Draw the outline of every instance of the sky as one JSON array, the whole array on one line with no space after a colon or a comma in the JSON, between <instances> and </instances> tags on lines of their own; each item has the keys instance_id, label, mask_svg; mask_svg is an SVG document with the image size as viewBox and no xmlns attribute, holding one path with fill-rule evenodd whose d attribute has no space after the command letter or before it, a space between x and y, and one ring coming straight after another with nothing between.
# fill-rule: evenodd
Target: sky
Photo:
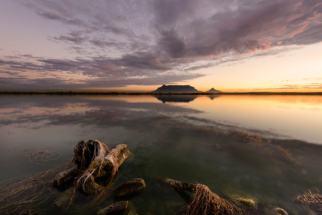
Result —
<instances>
[{"instance_id":1,"label":"sky","mask_svg":"<svg viewBox=\"0 0 322 215\"><path fill-rule=\"evenodd\" d=\"M1 2L0 15L0 90L35 91L69 90L76 91L135 91L142 92L151 91L164 84L191 85L202 92L213 88L226 92L280 91L285 92L322 92L322 0L165 0L25 0L6 0Z\"/></svg>"}]
</instances>

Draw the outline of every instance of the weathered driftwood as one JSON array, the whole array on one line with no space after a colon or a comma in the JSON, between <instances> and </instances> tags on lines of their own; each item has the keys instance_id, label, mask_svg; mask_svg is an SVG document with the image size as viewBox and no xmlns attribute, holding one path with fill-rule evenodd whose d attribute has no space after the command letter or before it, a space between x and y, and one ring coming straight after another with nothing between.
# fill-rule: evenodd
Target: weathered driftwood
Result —
<instances>
[{"instance_id":1,"label":"weathered driftwood","mask_svg":"<svg viewBox=\"0 0 322 215\"><path fill-rule=\"evenodd\" d=\"M114 195L117 196L121 196L130 195L134 193L141 192L146 186L145 181L142 179L140 178L136 178L132 180L124 183L117 187L113 192Z\"/></svg>"},{"instance_id":2,"label":"weathered driftwood","mask_svg":"<svg viewBox=\"0 0 322 215\"><path fill-rule=\"evenodd\" d=\"M55 177L53 184L55 186L63 184L64 180L68 177L76 175L80 175L76 183L78 189L82 190L85 194L96 194L101 188L101 186L95 182L95 178L102 177L113 178L117 171L119 167L130 154L127 145L123 144L117 145L114 149L109 149L105 144L100 142L96 140L91 140L87 141L81 141L75 146L74 151L74 157L73 161L77 167L77 168L70 169L60 173Z\"/></svg>"},{"instance_id":3,"label":"weathered driftwood","mask_svg":"<svg viewBox=\"0 0 322 215\"><path fill-rule=\"evenodd\" d=\"M105 208L101 209L98 213L98 215L106 215L117 212L125 211L128 207L128 201L120 201L122 202L117 202L112 204Z\"/></svg>"},{"instance_id":4,"label":"weathered driftwood","mask_svg":"<svg viewBox=\"0 0 322 215\"><path fill-rule=\"evenodd\" d=\"M118 169L118 168L130 154L127 145L121 144L110 150L109 150L108 154L104 157L99 154L90 164L78 181L78 186L84 193L89 194L95 194L100 190L101 186L94 182L94 178L99 177L109 177L114 176Z\"/></svg>"}]
</instances>

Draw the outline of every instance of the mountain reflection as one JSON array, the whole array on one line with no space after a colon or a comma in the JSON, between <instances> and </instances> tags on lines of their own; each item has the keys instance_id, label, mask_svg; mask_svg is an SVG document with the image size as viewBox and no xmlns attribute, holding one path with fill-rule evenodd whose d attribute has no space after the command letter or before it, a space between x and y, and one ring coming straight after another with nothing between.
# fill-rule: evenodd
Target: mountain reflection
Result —
<instances>
[{"instance_id":1,"label":"mountain reflection","mask_svg":"<svg viewBox=\"0 0 322 215\"><path fill-rule=\"evenodd\" d=\"M208 96L211 100L215 100L213 99L220 97L222 95L210 95Z\"/></svg>"},{"instance_id":2,"label":"mountain reflection","mask_svg":"<svg viewBox=\"0 0 322 215\"><path fill-rule=\"evenodd\" d=\"M199 96L196 95L159 95L155 96L156 98L164 103L171 102L181 102L188 103L194 100Z\"/></svg>"}]
</instances>

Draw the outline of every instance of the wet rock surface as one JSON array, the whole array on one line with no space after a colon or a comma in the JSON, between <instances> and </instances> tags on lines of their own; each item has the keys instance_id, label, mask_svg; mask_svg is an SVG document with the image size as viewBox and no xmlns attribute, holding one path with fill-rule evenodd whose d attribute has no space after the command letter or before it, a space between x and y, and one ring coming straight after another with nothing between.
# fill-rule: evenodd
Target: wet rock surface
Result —
<instances>
[{"instance_id":1,"label":"wet rock surface","mask_svg":"<svg viewBox=\"0 0 322 215\"><path fill-rule=\"evenodd\" d=\"M236 198L235 200L241 205L248 207L255 207L256 204L254 200L245 198Z\"/></svg>"},{"instance_id":2,"label":"wet rock surface","mask_svg":"<svg viewBox=\"0 0 322 215\"><path fill-rule=\"evenodd\" d=\"M117 196L125 196L130 195L134 193L138 193L143 191L143 190L146 186L145 182L143 179L139 178L136 178L132 180L124 183L117 187L113 192L114 195Z\"/></svg>"},{"instance_id":3,"label":"wet rock surface","mask_svg":"<svg viewBox=\"0 0 322 215\"><path fill-rule=\"evenodd\" d=\"M277 215L288 215L288 214L284 209L280 208L275 208L274 211L275 211Z\"/></svg>"},{"instance_id":4,"label":"wet rock surface","mask_svg":"<svg viewBox=\"0 0 322 215\"><path fill-rule=\"evenodd\" d=\"M104 215L113 214L118 212L122 212L128 209L128 203L129 205L128 201L123 201L121 202L117 202L112 204L105 208L101 209L98 213L98 215Z\"/></svg>"}]
</instances>

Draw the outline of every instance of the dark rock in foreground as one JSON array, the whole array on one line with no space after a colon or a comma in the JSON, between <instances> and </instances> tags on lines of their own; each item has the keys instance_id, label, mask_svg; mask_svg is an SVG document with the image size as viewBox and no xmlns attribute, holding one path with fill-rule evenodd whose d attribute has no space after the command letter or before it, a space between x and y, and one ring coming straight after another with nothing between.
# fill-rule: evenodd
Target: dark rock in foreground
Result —
<instances>
[{"instance_id":1,"label":"dark rock in foreground","mask_svg":"<svg viewBox=\"0 0 322 215\"><path fill-rule=\"evenodd\" d=\"M160 87L155 91L152 92L169 93L197 93L201 92L197 90L193 87L189 85L164 85Z\"/></svg>"},{"instance_id":2,"label":"dark rock in foreground","mask_svg":"<svg viewBox=\"0 0 322 215\"><path fill-rule=\"evenodd\" d=\"M112 204L105 208L101 209L98 213L98 215L104 215L111 214L117 212L125 211L128 207L128 201L123 201L121 202L117 202Z\"/></svg>"},{"instance_id":3,"label":"dark rock in foreground","mask_svg":"<svg viewBox=\"0 0 322 215\"><path fill-rule=\"evenodd\" d=\"M136 178L132 180L124 183L117 187L113 192L114 195L117 196L121 196L130 195L134 193L142 191L146 186L145 182L143 179L139 178Z\"/></svg>"},{"instance_id":4,"label":"dark rock in foreground","mask_svg":"<svg viewBox=\"0 0 322 215\"><path fill-rule=\"evenodd\" d=\"M276 208L275 210L276 214L281 215L288 215L288 214L284 209L280 208Z\"/></svg>"}]
</instances>

